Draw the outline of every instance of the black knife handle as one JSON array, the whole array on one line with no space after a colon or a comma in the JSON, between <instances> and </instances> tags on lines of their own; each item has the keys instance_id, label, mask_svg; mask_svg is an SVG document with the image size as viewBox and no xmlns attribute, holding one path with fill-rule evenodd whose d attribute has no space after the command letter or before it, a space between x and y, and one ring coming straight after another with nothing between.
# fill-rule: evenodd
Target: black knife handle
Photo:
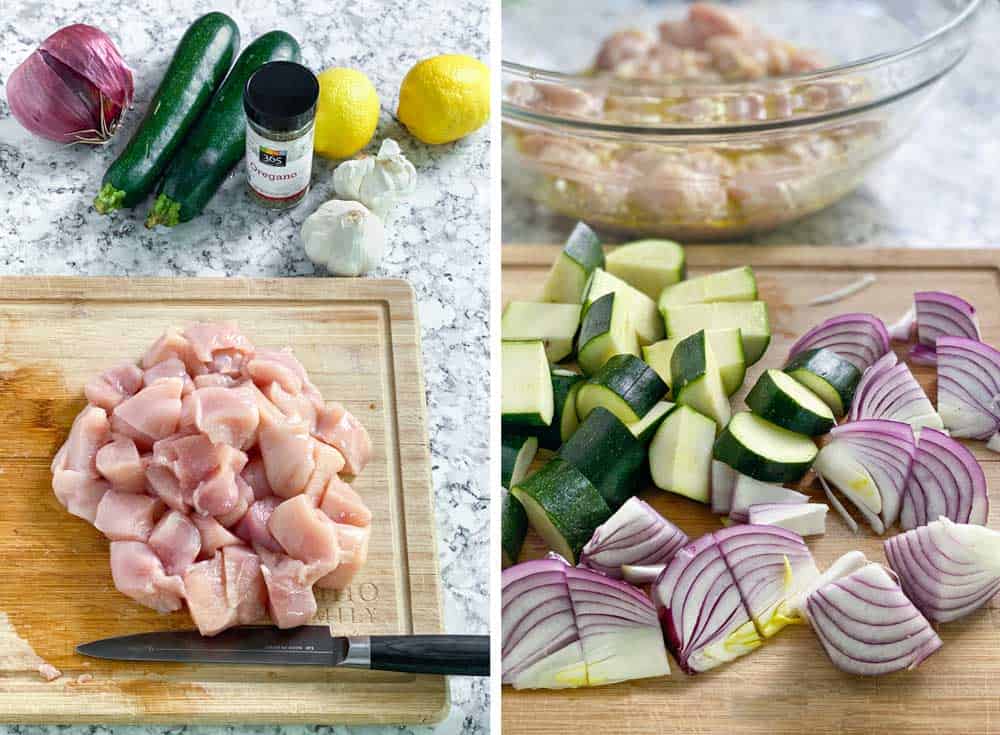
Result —
<instances>
[{"instance_id":1,"label":"black knife handle","mask_svg":"<svg viewBox=\"0 0 1000 735\"><path fill-rule=\"evenodd\" d=\"M371 636L371 669L402 672L451 675L488 676L490 672L490 640L488 635L409 635L405 636Z\"/></svg>"}]
</instances>

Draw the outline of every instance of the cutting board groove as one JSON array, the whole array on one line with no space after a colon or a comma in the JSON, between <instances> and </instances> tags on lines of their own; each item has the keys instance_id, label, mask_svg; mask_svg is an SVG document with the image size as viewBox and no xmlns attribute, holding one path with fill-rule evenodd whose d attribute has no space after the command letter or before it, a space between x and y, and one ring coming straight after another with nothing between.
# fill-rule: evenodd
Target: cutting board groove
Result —
<instances>
[{"instance_id":1,"label":"cutting board groove","mask_svg":"<svg viewBox=\"0 0 1000 735\"><path fill-rule=\"evenodd\" d=\"M604 733L648 733L792 735L806 732L868 735L893 732L917 735L1000 732L1000 599L966 619L938 627L945 646L915 671L878 678L850 677L832 667L812 633L804 626L791 626L751 655L696 677L684 676L674 663L672 676L604 687L560 692L502 690L503 735L522 735L558 732L586 723L587 730ZM779 367L794 339L812 325L837 313L869 310L891 323L909 307L914 290L952 290L976 305L985 341L1000 346L1000 252L984 250L913 250L850 248L726 246L715 245L686 247L690 276L749 263L756 269L762 298L769 304L774 339L763 359L749 370L743 389L734 398L734 408L743 408L742 398L765 367ZM503 301L535 299L559 247L550 245L506 245L502 253ZM858 547L871 559L884 562L881 539L865 528L855 537L831 509L825 536L808 541L821 569L845 551ZM650 488L641 495L693 537L721 527L716 517L699 504ZM990 526L1000 529L1000 456L987 451L982 443L973 443L973 451L986 469L992 504ZM813 307L804 306L811 298L840 289L869 271L878 278L872 286L838 303ZM933 368L911 366L933 402L936 398ZM540 557L547 550L531 532L521 559ZM825 502L819 489L808 491L820 502Z\"/></svg>"},{"instance_id":2,"label":"cutting board groove","mask_svg":"<svg viewBox=\"0 0 1000 735\"><path fill-rule=\"evenodd\" d=\"M197 320L233 320L258 346L291 346L327 400L341 400L367 427L373 439L374 459L354 484L375 513L368 565L346 591L320 593L316 623L328 624L337 635L441 632L442 620L418 326L413 291L404 281L329 279L143 279L26 277L0 279L0 479L4 506L0 514L0 723L346 723L424 723L442 718L448 707L447 683L443 677L340 670L115 663L86 659L73 653L78 642L139 631L192 627L186 613L162 616L133 602L113 589L106 541L93 528L66 513L51 494L48 464L84 401L81 389L89 376L120 359L136 359L165 328ZM63 670L63 678L47 684L37 674L38 656Z\"/></svg>"}]
</instances>

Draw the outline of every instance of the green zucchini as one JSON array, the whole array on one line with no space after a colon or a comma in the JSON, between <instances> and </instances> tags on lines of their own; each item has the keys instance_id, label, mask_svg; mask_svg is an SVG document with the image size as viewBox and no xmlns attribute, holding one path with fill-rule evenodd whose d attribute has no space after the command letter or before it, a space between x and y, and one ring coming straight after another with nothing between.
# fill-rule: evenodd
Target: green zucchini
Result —
<instances>
[{"instance_id":1,"label":"green zucchini","mask_svg":"<svg viewBox=\"0 0 1000 735\"><path fill-rule=\"evenodd\" d=\"M517 562L527 531L528 520L524 509L520 502L505 488L501 488L502 496L501 521L501 534L502 563L503 569Z\"/></svg>"},{"instance_id":2,"label":"green zucchini","mask_svg":"<svg viewBox=\"0 0 1000 735\"><path fill-rule=\"evenodd\" d=\"M735 328L705 330L715 357L727 396L735 394L741 388L746 372L746 364L740 330ZM663 378L668 381L672 380L670 362L673 352L681 338L670 338L642 348L643 359Z\"/></svg>"},{"instance_id":3,"label":"green zucchini","mask_svg":"<svg viewBox=\"0 0 1000 735\"><path fill-rule=\"evenodd\" d=\"M597 268L592 273L586 288L584 307L584 313L594 301L609 293L615 293L621 296L629 313L631 323L636 332L640 344L651 344L662 339L665 335L663 320L659 313L656 302L645 294L627 283L601 268Z\"/></svg>"},{"instance_id":4,"label":"green zucchini","mask_svg":"<svg viewBox=\"0 0 1000 735\"><path fill-rule=\"evenodd\" d=\"M599 406L582 422L578 430L559 450L558 456L573 465L589 480L612 510L616 509L640 490L640 483L645 475L645 466L647 455L645 443L636 437L615 415Z\"/></svg>"},{"instance_id":5,"label":"green zucchini","mask_svg":"<svg viewBox=\"0 0 1000 735\"><path fill-rule=\"evenodd\" d=\"M586 285L593 270L604 266L605 260L601 241L597 236L584 222L578 222L571 233L559 255L549 271L541 296L542 301L560 303L582 303Z\"/></svg>"},{"instance_id":6,"label":"green zucchini","mask_svg":"<svg viewBox=\"0 0 1000 735\"><path fill-rule=\"evenodd\" d=\"M515 434L503 433L501 440L501 487L507 488L520 482L527 474L528 469L536 454L539 444L538 437L522 434Z\"/></svg>"},{"instance_id":7,"label":"green zucchini","mask_svg":"<svg viewBox=\"0 0 1000 735\"><path fill-rule=\"evenodd\" d=\"M124 150L110 166L103 177L101 189L94 201L95 210L103 214L125 207L133 207L150 193L174 156L185 137L206 107L228 71L239 48L240 36L236 23L228 16L220 12L211 12L197 19L184 34L157 90L149 104L147 114Z\"/></svg>"},{"instance_id":8,"label":"green zucchini","mask_svg":"<svg viewBox=\"0 0 1000 735\"><path fill-rule=\"evenodd\" d=\"M659 426L666 417L677 405L667 401L661 401L651 409L638 421L627 425L629 429L643 444L647 444L651 441Z\"/></svg>"},{"instance_id":9,"label":"green zucchini","mask_svg":"<svg viewBox=\"0 0 1000 735\"><path fill-rule=\"evenodd\" d=\"M658 299L664 288L683 280L685 275L685 256L683 248L678 244L669 240L649 239L625 244L616 248L606 256L605 270L630 284L654 301Z\"/></svg>"},{"instance_id":10,"label":"green zucchini","mask_svg":"<svg viewBox=\"0 0 1000 735\"><path fill-rule=\"evenodd\" d=\"M798 482L809 469L817 454L817 447L810 437L792 432L749 412L741 412L734 415L715 443L714 457L741 473L763 482L783 483Z\"/></svg>"},{"instance_id":11,"label":"green zucchini","mask_svg":"<svg viewBox=\"0 0 1000 735\"><path fill-rule=\"evenodd\" d=\"M766 304L761 301L743 301L745 302L668 305L661 309L669 338L682 338L701 330L712 330L732 328L739 328L747 366L754 364L764 353L771 339L771 333Z\"/></svg>"},{"instance_id":12,"label":"green zucchini","mask_svg":"<svg viewBox=\"0 0 1000 735\"><path fill-rule=\"evenodd\" d=\"M296 40L285 31L272 31L259 37L243 50L223 83L169 165L158 189L159 194L144 224L150 228L160 224L170 227L198 216L226 178L230 170L246 155L246 120L243 105L244 89L251 75L264 63L281 60L300 61L300 48Z\"/></svg>"},{"instance_id":13,"label":"green zucchini","mask_svg":"<svg viewBox=\"0 0 1000 735\"><path fill-rule=\"evenodd\" d=\"M746 397L746 404L757 415L779 426L794 432L811 436L817 436L828 433L835 424L834 414L822 399L790 375L779 370L769 369L763 373Z\"/></svg>"},{"instance_id":14,"label":"green zucchini","mask_svg":"<svg viewBox=\"0 0 1000 735\"><path fill-rule=\"evenodd\" d=\"M615 293L609 293L593 302L586 310L583 317L577 342L577 361L584 374L590 375L596 372L615 354L629 354L639 356L639 346L636 334L632 327L624 297Z\"/></svg>"},{"instance_id":15,"label":"green zucchini","mask_svg":"<svg viewBox=\"0 0 1000 735\"><path fill-rule=\"evenodd\" d=\"M576 564L580 552L598 526L608 519L612 512L598 491L578 469L560 457L556 457L539 470L511 489L511 493L523 506L530 524L551 549L572 563Z\"/></svg>"},{"instance_id":16,"label":"green zucchini","mask_svg":"<svg viewBox=\"0 0 1000 735\"><path fill-rule=\"evenodd\" d=\"M574 338L579 327L581 311L581 304L542 303L514 301L508 304L504 310L501 322L502 340L542 340L545 345L545 350L550 362L556 363L572 355Z\"/></svg>"},{"instance_id":17,"label":"green zucchini","mask_svg":"<svg viewBox=\"0 0 1000 735\"><path fill-rule=\"evenodd\" d=\"M578 392L585 380L584 376L567 370L555 369L551 371L551 379L553 388L554 406L553 420L550 426L536 430L540 446L546 449L556 450L573 435L579 425L579 419L576 408Z\"/></svg>"},{"instance_id":18,"label":"green zucchini","mask_svg":"<svg viewBox=\"0 0 1000 735\"><path fill-rule=\"evenodd\" d=\"M659 305L661 310L668 305L720 302L750 301L757 300L758 292L755 276L751 267L745 266L693 278L673 285L668 285L659 295Z\"/></svg>"},{"instance_id":19,"label":"green zucchini","mask_svg":"<svg viewBox=\"0 0 1000 735\"><path fill-rule=\"evenodd\" d=\"M671 371L674 399L677 403L687 405L713 420L719 427L727 425L731 415L731 409L715 356L705 331L702 330L683 339L678 343L671 356Z\"/></svg>"},{"instance_id":20,"label":"green zucchini","mask_svg":"<svg viewBox=\"0 0 1000 735\"><path fill-rule=\"evenodd\" d=\"M649 461L653 482L659 488L706 504L710 501L711 491L710 482L712 453L716 430L716 422L687 406L679 405L661 423L649 447Z\"/></svg>"},{"instance_id":21,"label":"green zucchini","mask_svg":"<svg viewBox=\"0 0 1000 735\"><path fill-rule=\"evenodd\" d=\"M554 399L549 366L542 341L526 341L522 342L504 341L502 345L502 418L505 423L534 426L549 426L552 422L554 411Z\"/></svg>"},{"instance_id":22,"label":"green zucchini","mask_svg":"<svg viewBox=\"0 0 1000 735\"><path fill-rule=\"evenodd\" d=\"M637 422L652 408L666 396L670 387L647 365L635 355L621 354L612 357L582 385L577 396L577 415L582 421L597 407L603 407L612 412L625 424Z\"/></svg>"},{"instance_id":23,"label":"green zucchini","mask_svg":"<svg viewBox=\"0 0 1000 735\"><path fill-rule=\"evenodd\" d=\"M785 366L784 371L811 390L825 402L837 418L844 416L850 407L857 386L861 377L861 371L854 365L831 350L821 348L807 351L798 354Z\"/></svg>"}]
</instances>

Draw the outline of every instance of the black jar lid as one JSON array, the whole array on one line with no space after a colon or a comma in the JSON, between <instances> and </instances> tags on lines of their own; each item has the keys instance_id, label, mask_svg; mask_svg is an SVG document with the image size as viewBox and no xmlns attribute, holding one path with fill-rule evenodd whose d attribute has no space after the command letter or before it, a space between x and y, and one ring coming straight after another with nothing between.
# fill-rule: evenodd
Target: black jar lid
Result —
<instances>
[{"instance_id":1,"label":"black jar lid","mask_svg":"<svg viewBox=\"0 0 1000 735\"><path fill-rule=\"evenodd\" d=\"M254 72L248 80L243 95L245 112L249 120L264 128L276 131L294 131L308 124L314 117L319 90L319 83L314 73L303 65L290 61L272 61L264 64Z\"/></svg>"}]
</instances>

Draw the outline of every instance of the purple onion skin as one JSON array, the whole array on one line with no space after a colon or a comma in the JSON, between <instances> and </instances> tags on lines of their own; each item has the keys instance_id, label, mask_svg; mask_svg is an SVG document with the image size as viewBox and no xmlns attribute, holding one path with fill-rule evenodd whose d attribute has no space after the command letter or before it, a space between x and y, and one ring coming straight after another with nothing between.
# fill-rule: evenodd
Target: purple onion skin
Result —
<instances>
[{"instance_id":1,"label":"purple onion skin","mask_svg":"<svg viewBox=\"0 0 1000 735\"><path fill-rule=\"evenodd\" d=\"M11 74L7 82L7 98L13 115L23 127L33 134L60 143L89 142L103 142L110 138L124 110L131 105L134 87L132 73L109 37L101 30L85 24L73 24L53 33Z\"/></svg>"},{"instance_id":2,"label":"purple onion skin","mask_svg":"<svg viewBox=\"0 0 1000 735\"><path fill-rule=\"evenodd\" d=\"M911 470L902 501L900 524L907 531L927 524L941 517L946 517L953 522L986 525L989 511L989 500L985 473L973 454L963 445L945 433L925 427L921 432ZM950 485L948 479L962 484ZM947 495L949 488L954 492Z\"/></svg>"},{"instance_id":3,"label":"purple onion skin","mask_svg":"<svg viewBox=\"0 0 1000 735\"><path fill-rule=\"evenodd\" d=\"M879 318L869 313L847 313L829 319L807 331L791 348L787 359L790 360L805 350L822 347L833 351L863 371L890 350L890 339L888 330ZM862 338L869 338L875 344L869 345L863 343Z\"/></svg>"}]
</instances>

